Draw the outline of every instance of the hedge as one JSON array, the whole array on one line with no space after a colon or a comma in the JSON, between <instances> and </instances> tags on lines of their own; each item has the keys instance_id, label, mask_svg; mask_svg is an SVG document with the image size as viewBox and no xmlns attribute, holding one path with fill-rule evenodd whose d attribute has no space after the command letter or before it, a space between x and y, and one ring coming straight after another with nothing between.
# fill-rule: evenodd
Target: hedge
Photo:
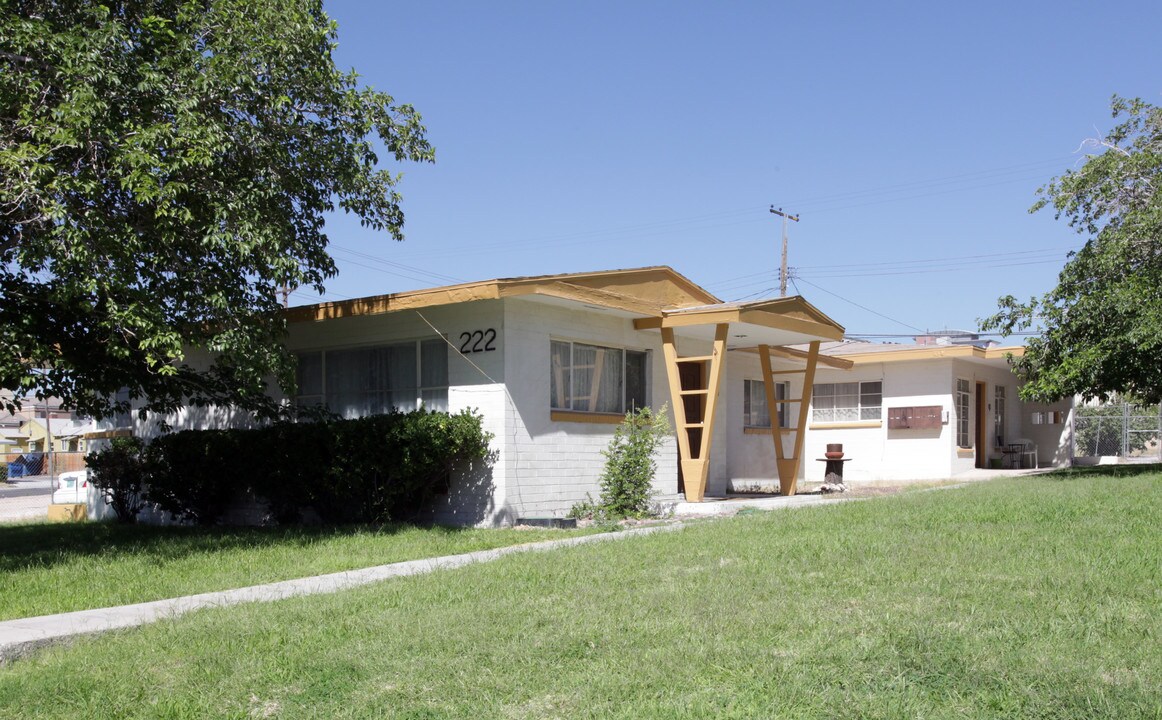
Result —
<instances>
[{"instance_id":1,"label":"hedge","mask_svg":"<svg viewBox=\"0 0 1162 720\"><path fill-rule=\"evenodd\" d=\"M419 410L405 413L397 411L358 419L276 424L262 428L242 430L189 430L162 436L141 449L139 470L144 482L143 498L180 520L206 525L218 524L232 505L248 494L266 503L271 521L291 525L313 515L325 523L369 523L413 518L435 494L447 488L454 469L490 461L490 434L482 430L480 415L467 411L455 414ZM123 484L113 471L95 471L92 482L113 498ZM102 454L118 451L113 448L89 455L92 468L125 468L125 462L102 462Z\"/></svg>"}]
</instances>

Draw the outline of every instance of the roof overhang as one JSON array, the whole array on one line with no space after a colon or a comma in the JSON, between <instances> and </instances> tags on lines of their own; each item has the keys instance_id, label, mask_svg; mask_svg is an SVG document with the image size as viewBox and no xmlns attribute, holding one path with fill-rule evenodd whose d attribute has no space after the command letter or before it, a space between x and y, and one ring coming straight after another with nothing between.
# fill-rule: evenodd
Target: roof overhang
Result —
<instances>
[{"instance_id":1,"label":"roof overhang","mask_svg":"<svg viewBox=\"0 0 1162 720\"><path fill-rule=\"evenodd\" d=\"M498 279L290 308L285 312L288 322L308 322L347 317L375 315L476 301L526 296L531 298L555 299L570 303L579 303L632 316L658 316L663 308L696 306L720 302L716 297L669 267L656 266L635 269Z\"/></svg>"},{"instance_id":2,"label":"roof overhang","mask_svg":"<svg viewBox=\"0 0 1162 720\"><path fill-rule=\"evenodd\" d=\"M807 362L810 358L809 352L787 347L770 347L770 353L772 357L777 357L800 362ZM817 363L837 369L850 369L855 365L852 361L845 358L818 353ZM738 352L758 353L757 348L738 348Z\"/></svg>"},{"instance_id":3,"label":"roof overhang","mask_svg":"<svg viewBox=\"0 0 1162 720\"><path fill-rule=\"evenodd\" d=\"M956 359L971 362L994 365L1007 361L1009 357L1022 357L1025 351L1024 346L982 348L975 346L933 346L931 347L901 348L897 350L861 353L845 353L841 356L857 365L933 360L938 359Z\"/></svg>"},{"instance_id":4,"label":"roof overhang","mask_svg":"<svg viewBox=\"0 0 1162 720\"><path fill-rule=\"evenodd\" d=\"M730 324L727 346L730 350L753 348L763 345L774 347L801 344L817 341L843 339L844 328L799 296L744 303L722 303L692 307L663 309L660 316L634 320L634 327L638 330L672 328L678 335L713 341L716 325Z\"/></svg>"}]
</instances>

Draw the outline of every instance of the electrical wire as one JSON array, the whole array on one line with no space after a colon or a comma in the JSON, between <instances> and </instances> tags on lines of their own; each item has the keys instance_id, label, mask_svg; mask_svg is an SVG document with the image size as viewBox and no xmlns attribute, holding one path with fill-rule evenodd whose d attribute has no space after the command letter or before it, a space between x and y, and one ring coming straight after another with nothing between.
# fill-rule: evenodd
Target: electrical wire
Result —
<instances>
[{"instance_id":1,"label":"electrical wire","mask_svg":"<svg viewBox=\"0 0 1162 720\"><path fill-rule=\"evenodd\" d=\"M815 288L863 310L923 334L925 331L898 320L848 299L843 297L807 280L800 277L798 279ZM797 283L795 286L798 292Z\"/></svg>"}]
</instances>

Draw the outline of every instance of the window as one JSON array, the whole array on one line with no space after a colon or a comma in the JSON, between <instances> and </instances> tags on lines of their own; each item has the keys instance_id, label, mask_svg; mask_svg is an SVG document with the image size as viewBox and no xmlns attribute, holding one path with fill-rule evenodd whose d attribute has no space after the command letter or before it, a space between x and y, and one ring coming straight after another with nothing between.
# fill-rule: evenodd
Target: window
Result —
<instances>
[{"instance_id":1,"label":"window","mask_svg":"<svg viewBox=\"0 0 1162 720\"><path fill-rule=\"evenodd\" d=\"M300 353L298 359L296 404L300 406L322 405L346 419L389 412L393 409L409 411L421 406L434 410L446 411L448 396L448 364L447 345L442 337L418 342L414 341L374 347Z\"/></svg>"},{"instance_id":2,"label":"window","mask_svg":"<svg viewBox=\"0 0 1162 720\"><path fill-rule=\"evenodd\" d=\"M771 428L771 421L763 380L744 380L744 427ZM778 427L783 428L788 427L787 416L787 403L778 403L777 408ZM774 383L775 396L777 400L787 399L789 384L785 382Z\"/></svg>"},{"instance_id":3,"label":"window","mask_svg":"<svg viewBox=\"0 0 1162 720\"><path fill-rule=\"evenodd\" d=\"M550 403L551 409L607 413L623 413L629 410L647 405L646 381L647 353L564 341L551 341Z\"/></svg>"},{"instance_id":4,"label":"window","mask_svg":"<svg viewBox=\"0 0 1162 720\"><path fill-rule=\"evenodd\" d=\"M812 421L817 422L847 422L865 420L881 420L882 410L882 382L878 381L818 384L813 386L812 410Z\"/></svg>"},{"instance_id":5,"label":"window","mask_svg":"<svg viewBox=\"0 0 1162 720\"><path fill-rule=\"evenodd\" d=\"M1006 435L1005 430L1006 390L1004 386L996 385L994 392L994 434L997 440L997 445L1000 446L1004 445Z\"/></svg>"},{"instance_id":6,"label":"window","mask_svg":"<svg viewBox=\"0 0 1162 720\"><path fill-rule=\"evenodd\" d=\"M955 404L957 417L956 432L956 440L958 447L966 448L971 446L969 427L969 413L971 393L971 385L968 379L957 379L956 383Z\"/></svg>"}]
</instances>

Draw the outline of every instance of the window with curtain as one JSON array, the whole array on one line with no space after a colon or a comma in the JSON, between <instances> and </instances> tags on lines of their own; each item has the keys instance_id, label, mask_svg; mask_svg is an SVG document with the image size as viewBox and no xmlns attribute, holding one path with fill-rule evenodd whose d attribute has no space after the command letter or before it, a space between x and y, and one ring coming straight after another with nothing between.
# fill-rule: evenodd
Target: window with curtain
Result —
<instances>
[{"instance_id":1,"label":"window with curtain","mask_svg":"<svg viewBox=\"0 0 1162 720\"><path fill-rule=\"evenodd\" d=\"M647 398L646 381L648 362L646 352L563 341L552 341L550 349L550 405L552 409L602 413L620 413L645 406Z\"/></svg>"},{"instance_id":2,"label":"window with curtain","mask_svg":"<svg viewBox=\"0 0 1162 720\"><path fill-rule=\"evenodd\" d=\"M763 380L744 380L744 427L771 428L770 410L767 404L767 398ZM787 403L778 403L776 412L778 421L778 427L783 428L788 427ZM782 400L788 397L789 384L785 382L775 382L774 387L776 400Z\"/></svg>"},{"instance_id":3,"label":"window with curtain","mask_svg":"<svg viewBox=\"0 0 1162 720\"><path fill-rule=\"evenodd\" d=\"M971 393L971 385L968 379L956 379L955 407L957 416L956 425L956 440L958 447L965 448L971 447L969 420Z\"/></svg>"},{"instance_id":4,"label":"window with curtain","mask_svg":"<svg viewBox=\"0 0 1162 720\"><path fill-rule=\"evenodd\" d=\"M812 421L817 422L848 422L864 420L880 420L882 416L882 381L877 381L815 384L812 393Z\"/></svg>"},{"instance_id":5,"label":"window with curtain","mask_svg":"<svg viewBox=\"0 0 1162 720\"><path fill-rule=\"evenodd\" d=\"M373 347L299 353L297 405L323 405L342 417L353 418L389 412L393 409L409 411L422 406L432 410L446 411L448 396L448 371L447 346L442 337L418 342L413 341Z\"/></svg>"}]
</instances>

